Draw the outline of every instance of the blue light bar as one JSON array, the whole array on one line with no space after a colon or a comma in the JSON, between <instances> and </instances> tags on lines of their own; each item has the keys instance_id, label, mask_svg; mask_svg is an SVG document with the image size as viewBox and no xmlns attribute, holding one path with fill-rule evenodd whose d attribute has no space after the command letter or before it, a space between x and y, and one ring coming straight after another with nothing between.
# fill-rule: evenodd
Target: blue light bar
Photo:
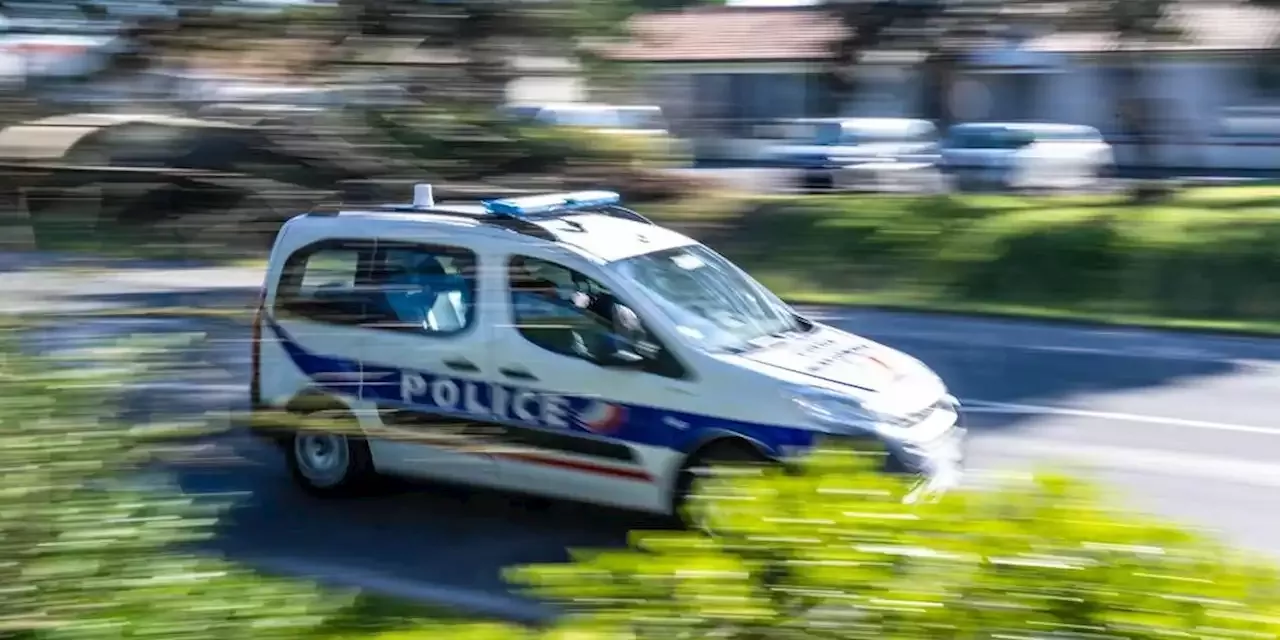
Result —
<instances>
[{"instance_id":1,"label":"blue light bar","mask_svg":"<svg viewBox=\"0 0 1280 640\"><path fill-rule=\"evenodd\" d=\"M483 202L483 206L488 213L520 218L537 214L593 208L618 204L622 201L619 193L608 191L580 191L508 198Z\"/></svg>"}]
</instances>

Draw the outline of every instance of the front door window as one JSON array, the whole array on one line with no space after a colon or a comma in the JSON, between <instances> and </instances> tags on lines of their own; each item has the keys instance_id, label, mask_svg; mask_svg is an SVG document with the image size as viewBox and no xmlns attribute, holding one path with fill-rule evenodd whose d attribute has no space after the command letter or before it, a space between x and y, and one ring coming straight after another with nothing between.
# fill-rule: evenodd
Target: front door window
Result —
<instances>
[{"instance_id":1,"label":"front door window","mask_svg":"<svg viewBox=\"0 0 1280 640\"><path fill-rule=\"evenodd\" d=\"M552 262L525 256L513 256L507 265L513 325L524 339L542 349L565 357L576 358L607 366L614 364L617 357L639 357L637 367L660 375L680 377L683 372L675 361L650 334L641 318L603 284L576 271Z\"/></svg>"}]
</instances>

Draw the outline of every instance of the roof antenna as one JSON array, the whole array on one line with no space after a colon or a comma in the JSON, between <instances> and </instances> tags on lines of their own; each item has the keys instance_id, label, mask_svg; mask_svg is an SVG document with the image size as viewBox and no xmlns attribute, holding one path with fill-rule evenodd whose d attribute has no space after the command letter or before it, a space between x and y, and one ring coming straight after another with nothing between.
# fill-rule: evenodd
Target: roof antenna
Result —
<instances>
[{"instance_id":1,"label":"roof antenna","mask_svg":"<svg viewBox=\"0 0 1280 640\"><path fill-rule=\"evenodd\" d=\"M433 207L435 203L433 193L432 185L424 183L414 185L413 198L412 204L416 208L428 208Z\"/></svg>"}]
</instances>

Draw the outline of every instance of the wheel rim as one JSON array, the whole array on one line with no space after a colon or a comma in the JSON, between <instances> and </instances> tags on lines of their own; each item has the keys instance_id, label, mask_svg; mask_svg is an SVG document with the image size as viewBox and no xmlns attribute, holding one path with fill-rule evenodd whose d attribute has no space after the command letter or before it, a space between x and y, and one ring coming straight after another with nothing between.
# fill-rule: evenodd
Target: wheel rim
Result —
<instances>
[{"instance_id":1,"label":"wheel rim","mask_svg":"<svg viewBox=\"0 0 1280 640\"><path fill-rule=\"evenodd\" d=\"M317 486L326 487L338 484L345 478L349 464L349 448L345 436L337 434L317 433L319 434L299 434L294 440L294 455L299 471L308 481Z\"/></svg>"}]
</instances>

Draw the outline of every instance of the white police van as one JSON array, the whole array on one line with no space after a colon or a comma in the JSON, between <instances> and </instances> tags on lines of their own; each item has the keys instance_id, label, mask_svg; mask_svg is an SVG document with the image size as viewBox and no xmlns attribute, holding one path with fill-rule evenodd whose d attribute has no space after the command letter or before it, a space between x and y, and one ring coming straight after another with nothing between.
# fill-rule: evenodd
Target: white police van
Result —
<instances>
[{"instance_id":1,"label":"white police van","mask_svg":"<svg viewBox=\"0 0 1280 640\"><path fill-rule=\"evenodd\" d=\"M430 185L416 185L413 204L303 214L286 222L275 240L255 328L251 398L257 408L337 417L349 430L299 429L270 432L283 448L293 475L307 490L322 494L348 493L376 474L423 477L660 513L675 513L698 468L713 461L778 461L826 439L873 439L885 446L891 468L919 475L921 491L945 490L959 479L964 435L957 401L932 371L912 357L803 317L723 257L686 236L661 227L623 206L612 191L561 193L464 204L434 203Z\"/></svg>"}]
</instances>

